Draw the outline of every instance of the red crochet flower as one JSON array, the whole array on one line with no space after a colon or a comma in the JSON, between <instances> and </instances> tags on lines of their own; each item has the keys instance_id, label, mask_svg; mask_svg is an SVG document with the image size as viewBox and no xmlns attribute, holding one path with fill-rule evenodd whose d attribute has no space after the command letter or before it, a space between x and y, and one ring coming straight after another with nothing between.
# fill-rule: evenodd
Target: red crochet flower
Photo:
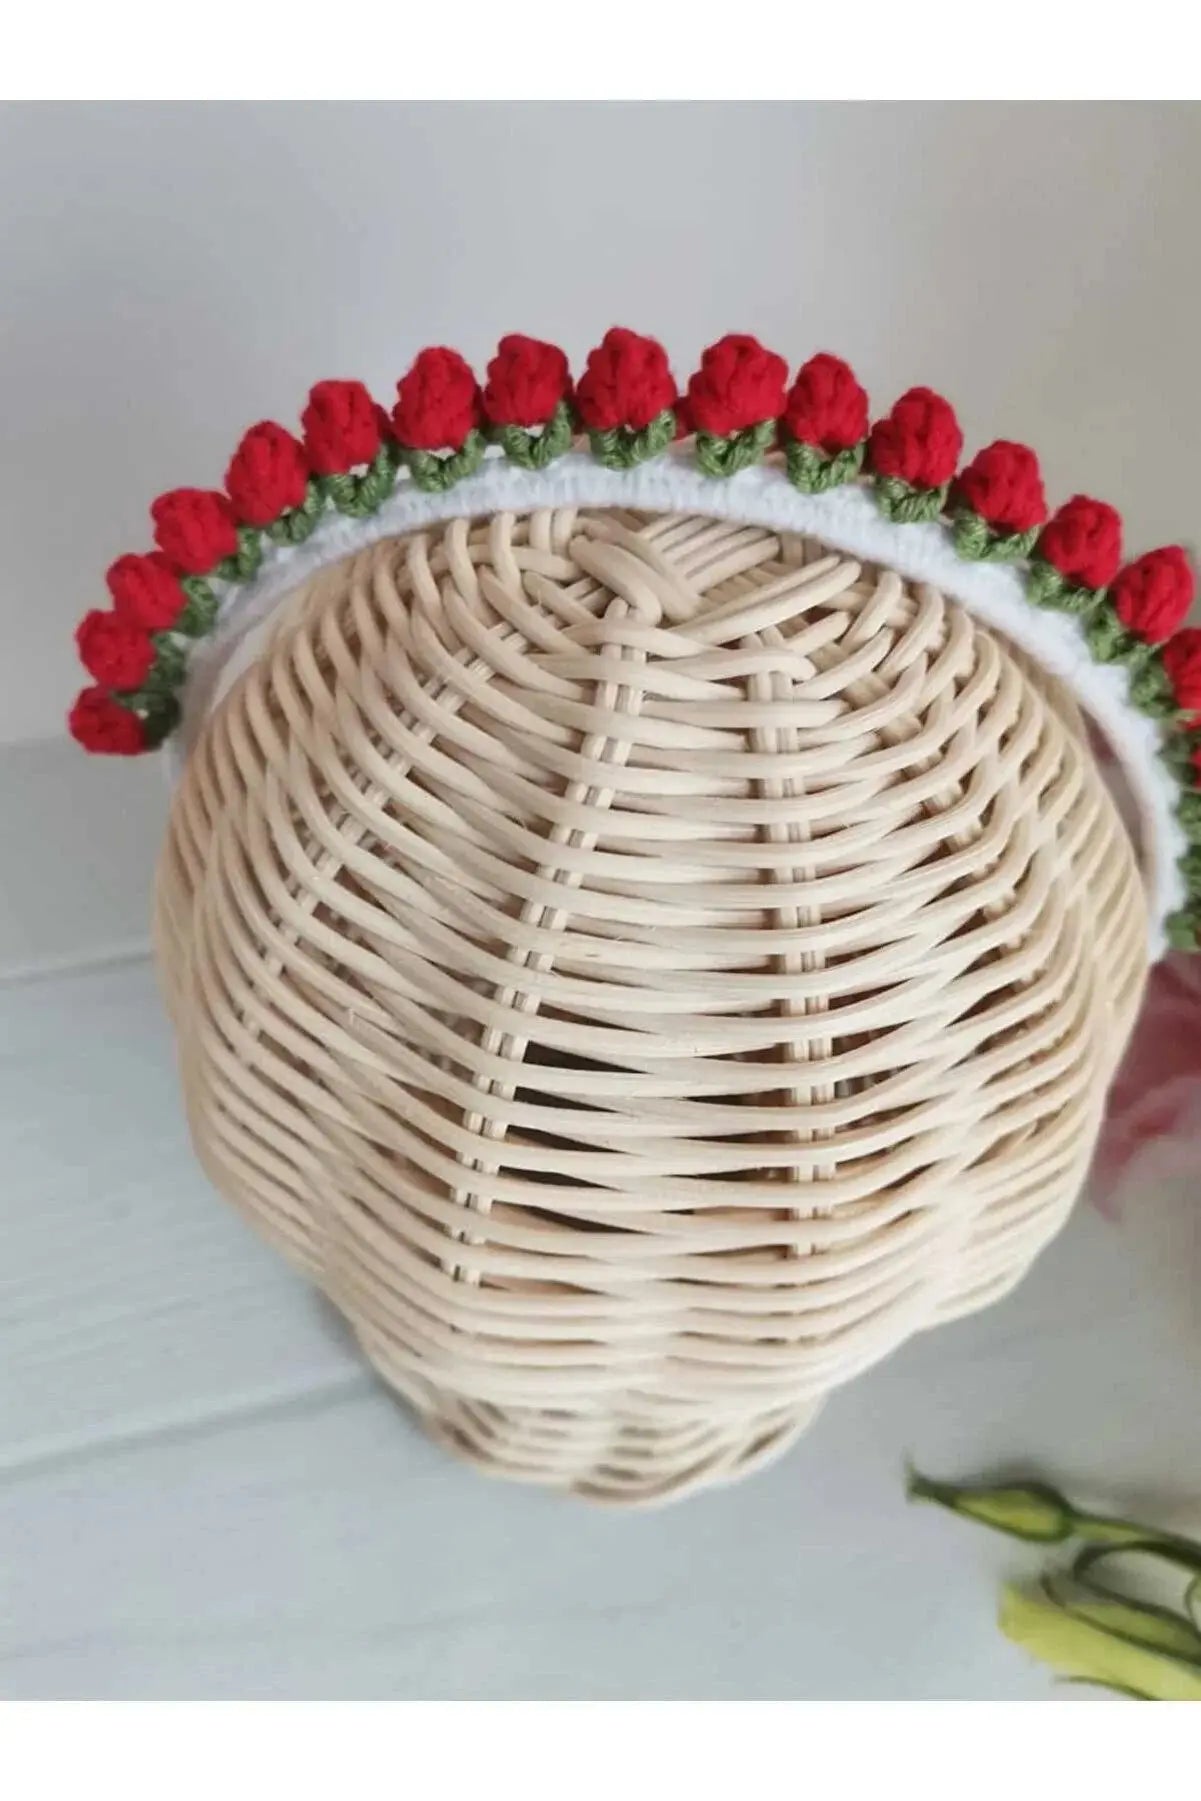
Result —
<instances>
[{"instance_id":1,"label":"red crochet flower","mask_svg":"<svg viewBox=\"0 0 1201 1801\"><path fill-rule=\"evenodd\" d=\"M496 354L487 366L487 379L482 398L483 411L492 424L527 429L548 424L559 405L572 394L568 360L563 351L554 345L519 334L508 334L500 340Z\"/></svg>"},{"instance_id":2,"label":"red crochet flower","mask_svg":"<svg viewBox=\"0 0 1201 1801\"><path fill-rule=\"evenodd\" d=\"M1201 712L1201 628L1191 627L1178 632L1165 644L1162 655L1164 669L1171 683L1177 706L1184 712Z\"/></svg>"},{"instance_id":3,"label":"red crochet flower","mask_svg":"<svg viewBox=\"0 0 1201 1801\"><path fill-rule=\"evenodd\" d=\"M224 559L237 553L238 541L235 516L226 496L220 493L186 488L169 492L154 501L151 508L156 543L176 568L187 573L206 574Z\"/></svg>"},{"instance_id":4,"label":"red crochet flower","mask_svg":"<svg viewBox=\"0 0 1201 1801\"><path fill-rule=\"evenodd\" d=\"M1023 533L1043 523L1047 517L1047 504L1037 456L1025 445L1002 440L994 443L979 452L959 475L954 484L953 498L1001 532Z\"/></svg>"},{"instance_id":5,"label":"red crochet flower","mask_svg":"<svg viewBox=\"0 0 1201 1801\"><path fill-rule=\"evenodd\" d=\"M1180 546L1173 546L1148 552L1123 568L1112 583L1111 596L1118 618L1128 630L1148 642L1157 643L1170 638L1188 614L1195 594L1194 576L1186 553Z\"/></svg>"},{"instance_id":6,"label":"red crochet flower","mask_svg":"<svg viewBox=\"0 0 1201 1801\"><path fill-rule=\"evenodd\" d=\"M280 425L265 420L253 426L244 435L226 471L225 486L238 516L246 524L263 527L273 524L282 514L303 505L306 495L309 470L306 455L300 443Z\"/></svg>"},{"instance_id":7,"label":"red crochet flower","mask_svg":"<svg viewBox=\"0 0 1201 1801\"><path fill-rule=\"evenodd\" d=\"M829 353L818 353L802 366L788 396L784 416L784 428L793 438L832 455L856 447L868 434L868 403L866 393L847 364Z\"/></svg>"},{"instance_id":8,"label":"red crochet flower","mask_svg":"<svg viewBox=\"0 0 1201 1801\"><path fill-rule=\"evenodd\" d=\"M81 691L69 712L67 724L71 736L88 751L105 754L134 755L148 749L142 722L137 715L120 705L100 687L94 686Z\"/></svg>"},{"instance_id":9,"label":"red crochet flower","mask_svg":"<svg viewBox=\"0 0 1201 1801\"><path fill-rule=\"evenodd\" d=\"M942 397L926 387L909 389L896 403L888 417L876 423L871 430L868 452L872 469L881 476L898 479L918 488L939 489L953 478L964 439L953 409Z\"/></svg>"},{"instance_id":10,"label":"red crochet flower","mask_svg":"<svg viewBox=\"0 0 1201 1801\"><path fill-rule=\"evenodd\" d=\"M166 556L159 551L144 555L127 554L117 559L107 571L106 580L118 616L147 632L169 630L175 625L187 605L187 599L177 575Z\"/></svg>"},{"instance_id":11,"label":"red crochet flower","mask_svg":"<svg viewBox=\"0 0 1201 1801\"><path fill-rule=\"evenodd\" d=\"M441 346L423 349L398 385L398 398L392 416L396 437L408 449L429 451L458 451L480 421L479 389L470 366L456 351Z\"/></svg>"},{"instance_id":12,"label":"red crochet flower","mask_svg":"<svg viewBox=\"0 0 1201 1801\"><path fill-rule=\"evenodd\" d=\"M777 418L784 410L788 366L782 357L767 349L753 336L731 333L703 351L700 368L690 379L686 402L689 428L714 436L727 437Z\"/></svg>"},{"instance_id":13,"label":"red crochet flower","mask_svg":"<svg viewBox=\"0 0 1201 1801\"><path fill-rule=\"evenodd\" d=\"M577 408L584 423L592 432L608 432L622 427L641 432L665 411L675 406L679 392L664 349L657 341L617 326L607 331L601 345L589 353L586 369L577 389Z\"/></svg>"},{"instance_id":14,"label":"red crochet flower","mask_svg":"<svg viewBox=\"0 0 1201 1801\"><path fill-rule=\"evenodd\" d=\"M149 635L144 629L110 611L93 610L86 615L76 631L76 642L83 665L95 681L112 690L132 690L141 687L155 662L155 649Z\"/></svg>"},{"instance_id":15,"label":"red crochet flower","mask_svg":"<svg viewBox=\"0 0 1201 1801\"><path fill-rule=\"evenodd\" d=\"M1117 572L1121 559L1121 518L1113 506L1078 494L1060 507L1041 533L1037 548L1039 556L1068 580L1090 589L1106 587Z\"/></svg>"},{"instance_id":16,"label":"red crochet flower","mask_svg":"<svg viewBox=\"0 0 1201 1801\"><path fill-rule=\"evenodd\" d=\"M316 384L311 390L301 421L309 466L316 474L327 475L347 473L357 465L370 463L379 452L381 441L380 418L386 419L363 384L357 381L329 380Z\"/></svg>"}]
</instances>

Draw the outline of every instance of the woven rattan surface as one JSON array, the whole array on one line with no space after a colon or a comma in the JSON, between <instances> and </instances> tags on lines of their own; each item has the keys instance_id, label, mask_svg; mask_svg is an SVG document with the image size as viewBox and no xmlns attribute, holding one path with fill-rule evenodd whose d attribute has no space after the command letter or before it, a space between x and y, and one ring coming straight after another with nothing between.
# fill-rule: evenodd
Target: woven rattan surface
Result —
<instances>
[{"instance_id":1,"label":"woven rattan surface","mask_svg":"<svg viewBox=\"0 0 1201 1801\"><path fill-rule=\"evenodd\" d=\"M493 1471L613 1501L649 1501L742 1472L800 1430L824 1395L917 1331L996 1299L1064 1220L1080 1185L1145 974L1146 918L1134 855L1067 693L940 594L797 540L729 522L565 509L463 522L374 546L314 579L285 604L269 646L207 719L175 795L157 891L157 941L195 1144L216 1185L334 1299L376 1366L441 1439Z\"/></svg>"}]
</instances>

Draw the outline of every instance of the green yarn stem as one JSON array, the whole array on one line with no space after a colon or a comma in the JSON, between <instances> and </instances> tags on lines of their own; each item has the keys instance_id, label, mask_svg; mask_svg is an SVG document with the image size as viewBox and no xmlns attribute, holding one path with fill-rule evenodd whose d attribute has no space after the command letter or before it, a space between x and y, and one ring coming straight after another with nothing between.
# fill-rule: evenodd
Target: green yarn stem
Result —
<instances>
[{"instance_id":1,"label":"green yarn stem","mask_svg":"<svg viewBox=\"0 0 1201 1801\"><path fill-rule=\"evenodd\" d=\"M1036 605L1049 607L1079 616L1091 614L1105 596L1106 589L1093 589L1069 584L1064 576L1051 565L1038 557L1031 560L1027 583L1027 597Z\"/></svg>"},{"instance_id":2,"label":"green yarn stem","mask_svg":"<svg viewBox=\"0 0 1201 1801\"><path fill-rule=\"evenodd\" d=\"M663 452L675 440L676 418L673 409L665 409L647 427L637 430L621 427L608 431L589 433L592 453L603 466L618 470L627 470Z\"/></svg>"},{"instance_id":3,"label":"green yarn stem","mask_svg":"<svg viewBox=\"0 0 1201 1801\"><path fill-rule=\"evenodd\" d=\"M1174 695L1157 647L1147 643L1125 629L1109 607L1098 605L1085 617L1084 636L1095 659L1104 664L1121 664L1127 669L1129 697L1133 705L1146 715L1160 719L1170 719L1176 711Z\"/></svg>"},{"instance_id":4,"label":"green yarn stem","mask_svg":"<svg viewBox=\"0 0 1201 1801\"><path fill-rule=\"evenodd\" d=\"M1166 921L1166 935L1172 948L1181 951L1194 952L1201 948L1201 904L1196 904L1172 914Z\"/></svg>"},{"instance_id":5,"label":"green yarn stem","mask_svg":"<svg viewBox=\"0 0 1201 1801\"><path fill-rule=\"evenodd\" d=\"M721 436L700 432L696 433L694 450L696 462L704 473L715 478L727 478L761 461L773 444L776 436L776 422L770 419L727 436Z\"/></svg>"},{"instance_id":6,"label":"green yarn stem","mask_svg":"<svg viewBox=\"0 0 1201 1801\"><path fill-rule=\"evenodd\" d=\"M999 531L979 514L963 508L954 515L953 536L956 551L967 560L1000 561L1016 561L1028 556L1039 535L1039 527L1022 532L1008 533Z\"/></svg>"},{"instance_id":7,"label":"green yarn stem","mask_svg":"<svg viewBox=\"0 0 1201 1801\"><path fill-rule=\"evenodd\" d=\"M833 454L825 453L817 446L790 438L785 445L785 459L788 478L799 491L809 494L821 493L855 480L862 468L867 441Z\"/></svg>"},{"instance_id":8,"label":"green yarn stem","mask_svg":"<svg viewBox=\"0 0 1201 1801\"><path fill-rule=\"evenodd\" d=\"M217 598L209 584L201 577L184 576L180 584L187 598L187 604L171 629L186 636L198 638L208 634L215 622L218 609Z\"/></svg>"},{"instance_id":9,"label":"green yarn stem","mask_svg":"<svg viewBox=\"0 0 1201 1801\"><path fill-rule=\"evenodd\" d=\"M415 484L425 492L445 492L476 471L483 459L486 443L483 433L473 428L459 450L443 457L433 452L406 449L402 452Z\"/></svg>"},{"instance_id":10,"label":"green yarn stem","mask_svg":"<svg viewBox=\"0 0 1201 1801\"><path fill-rule=\"evenodd\" d=\"M1127 663L1138 657L1141 646L1125 629L1110 608L1097 606L1085 616L1084 637L1095 659L1103 664Z\"/></svg>"},{"instance_id":11,"label":"green yarn stem","mask_svg":"<svg viewBox=\"0 0 1201 1801\"><path fill-rule=\"evenodd\" d=\"M1177 808L1177 817L1186 836L1191 842L1201 843L1201 789L1183 792Z\"/></svg>"},{"instance_id":12,"label":"green yarn stem","mask_svg":"<svg viewBox=\"0 0 1201 1801\"><path fill-rule=\"evenodd\" d=\"M1201 897L1201 844L1193 843L1179 860L1179 867L1185 878L1187 886L1191 894Z\"/></svg>"},{"instance_id":13,"label":"green yarn stem","mask_svg":"<svg viewBox=\"0 0 1201 1801\"><path fill-rule=\"evenodd\" d=\"M933 488L914 486L895 477L880 477L876 483L877 500L881 511L891 521L899 523L912 523L934 521L940 516L946 501L949 483Z\"/></svg>"},{"instance_id":14,"label":"green yarn stem","mask_svg":"<svg viewBox=\"0 0 1201 1801\"><path fill-rule=\"evenodd\" d=\"M493 433L494 440L501 446L508 461L526 470L542 470L570 449L575 430L572 412L566 401L560 401L551 417L539 431L512 425L496 427Z\"/></svg>"},{"instance_id":15,"label":"green yarn stem","mask_svg":"<svg viewBox=\"0 0 1201 1801\"><path fill-rule=\"evenodd\" d=\"M298 544L304 542L311 534L318 522L324 505L325 495L319 482L312 478L307 485L305 500L300 507L288 511L266 528L267 534L273 542L283 544Z\"/></svg>"},{"instance_id":16,"label":"green yarn stem","mask_svg":"<svg viewBox=\"0 0 1201 1801\"><path fill-rule=\"evenodd\" d=\"M155 661L139 694L149 698L172 693L181 685L186 674L187 657L184 645L169 632L152 634L155 651Z\"/></svg>"},{"instance_id":17,"label":"green yarn stem","mask_svg":"<svg viewBox=\"0 0 1201 1801\"><path fill-rule=\"evenodd\" d=\"M214 574L220 579L231 582L246 582L256 575L261 564L263 554L260 534L254 527L242 526L238 528L238 551L218 564Z\"/></svg>"},{"instance_id":18,"label":"green yarn stem","mask_svg":"<svg viewBox=\"0 0 1201 1801\"><path fill-rule=\"evenodd\" d=\"M394 490L399 466L399 454L392 445L383 444L363 474L341 473L320 477L322 492L340 513L353 518L369 517L375 513Z\"/></svg>"},{"instance_id":19,"label":"green yarn stem","mask_svg":"<svg viewBox=\"0 0 1201 1801\"><path fill-rule=\"evenodd\" d=\"M1130 699L1138 709L1149 716L1161 719L1170 719L1176 712L1175 696L1171 683L1163 666L1161 653L1157 646L1136 642L1136 646L1125 660L1128 670Z\"/></svg>"},{"instance_id":20,"label":"green yarn stem","mask_svg":"<svg viewBox=\"0 0 1201 1801\"><path fill-rule=\"evenodd\" d=\"M144 688L134 692L113 694L113 698L120 706L137 715L141 721L148 748L156 750L177 726L181 715L180 704L174 692L165 690L159 691Z\"/></svg>"},{"instance_id":21,"label":"green yarn stem","mask_svg":"<svg viewBox=\"0 0 1201 1801\"><path fill-rule=\"evenodd\" d=\"M148 747L152 749L158 748L162 743L177 727L181 714L180 703L174 694L157 695L142 714L143 727Z\"/></svg>"},{"instance_id":22,"label":"green yarn stem","mask_svg":"<svg viewBox=\"0 0 1201 1801\"><path fill-rule=\"evenodd\" d=\"M1192 758L1193 747L1201 743L1201 738L1182 729L1177 729L1165 735L1160 752L1161 758L1176 779L1185 784L1189 782L1193 771Z\"/></svg>"}]
</instances>

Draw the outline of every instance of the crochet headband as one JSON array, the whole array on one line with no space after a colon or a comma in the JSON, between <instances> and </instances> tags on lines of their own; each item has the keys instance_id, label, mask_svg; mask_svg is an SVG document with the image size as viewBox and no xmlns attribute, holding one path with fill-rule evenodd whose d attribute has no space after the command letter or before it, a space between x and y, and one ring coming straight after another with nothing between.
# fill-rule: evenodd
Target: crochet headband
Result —
<instances>
[{"instance_id":1,"label":"crochet headband","mask_svg":"<svg viewBox=\"0 0 1201 1801\"><path fill-rule=\"evenodd\" d=\"M482 389L464 358L446 347L423 349L403 378L390 416L357 381L323 381L311 390L298 437L271 421L254 425L237 445L221 490L175 489L151 506L156 551L119 557L107 571L112 607L88 613L76 633L81 658L95 685L82 690L68 716L71 733L88 751L134 755L174 738L177 763L202 719L254 655L278 602L314 571L375 540L452 518L570 505L709 514L814 537L831 548L934 586L1001 632L1068 685L1109 740L1143 816L1154 951L1201 944L1201 629L1183 625L1194 596L1194 576L1183 548L1156 549L1123 564L1120 517L1110 505L1078 494L1049 515L1036 456L1024 445L998 440L960 467L963 438L951 405L927 388L909 389L885 417L870 425L867 397L847 364L824 352L806 361L790 385L786 361L750 336L730 335L708 348L683 394L657 341L617 327L592 351L577 385L559 348L519 335L503 338Z\"/></svg>"}]
</instances>

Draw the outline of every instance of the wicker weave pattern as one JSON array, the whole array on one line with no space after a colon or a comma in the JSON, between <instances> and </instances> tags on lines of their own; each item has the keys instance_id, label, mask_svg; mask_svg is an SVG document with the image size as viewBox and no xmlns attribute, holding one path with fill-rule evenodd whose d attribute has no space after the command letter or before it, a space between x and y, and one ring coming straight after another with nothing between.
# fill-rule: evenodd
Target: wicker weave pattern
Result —
<instances>
[{"instance_id":1,"label":"wicker weave pattern","mask_svg":"<svg viewBox=\"0 0 1201 1801\"><path fill-rule=\"evenodd\" d=\"M176 794L158 889L158 941L194 1136L210 1175L344 1310L372 1361L443 1439L493 1470L607 1499L647 1501L735 1473L789 1441L825 1394L920 1329L1003 1294L1062 1221L1077 1192L1144 977L1146 921L1134 857L1066 693L939 594L798 540L730 522L567 509L471 521L376 545L313 580L285 607L269 647L209 719Z\"/></svg>"}]
</instances>

